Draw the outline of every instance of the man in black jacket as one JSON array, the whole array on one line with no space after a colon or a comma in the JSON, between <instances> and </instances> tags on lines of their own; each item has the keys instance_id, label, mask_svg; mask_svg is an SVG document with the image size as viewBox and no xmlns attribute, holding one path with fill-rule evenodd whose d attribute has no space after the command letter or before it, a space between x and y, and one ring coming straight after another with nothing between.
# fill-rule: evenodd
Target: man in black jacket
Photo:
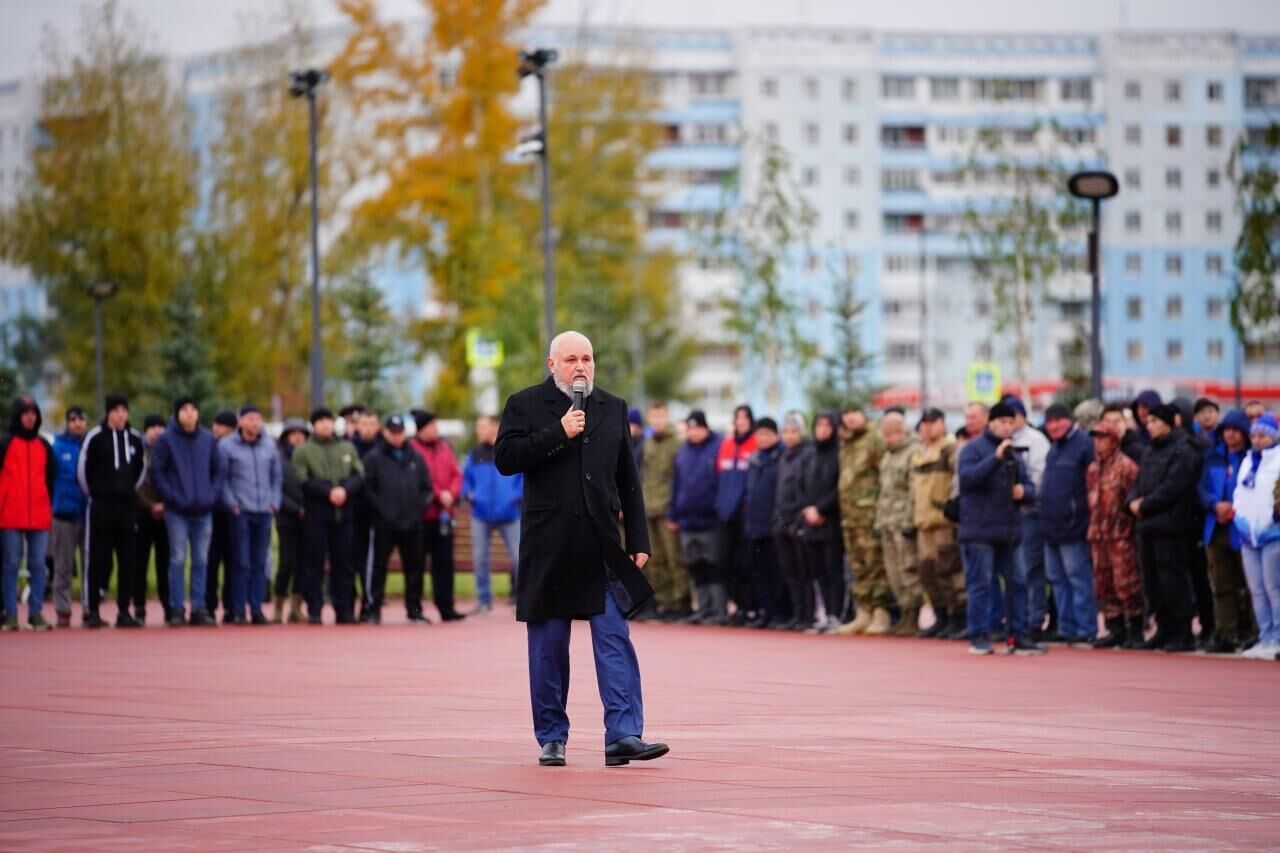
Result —
<instances>
[{"instance_id":1,"label":"man in black jacket","mask_svg":"<svg viewBox=\"0 0 1280 853\"><path fill-rule=\"evenodd\" d=\"M834 631L839 626L847 595L843 559L844 555L839 512L839 439L837 434L838 416L833 413L823 413L814 420L814 450L808 457L808 466L804 475L806 503L801 512L800 537L805 544L810 574L817 582L822 594L825 612L825 623L802 627L823 631Z\"/></svg>"},{"instance_id":2,"label":"man in black jacket","mask_svg":"<svg viewBox=\"0 0 1280 853\"><path fill-rule=\"evenodd\" d=\"M1129 509L1138 519L1139 558L1144 596L1157 619L1158 631L1146 644L1146 648L1181 652L1194 650L1191 623L1194 610L1191 581L1191 566L1199 530L1196 523L1198 514L1197 489L1202 463L1201 454L1190 444L1186 431L1177 428L1178 414L1175 406L1164 404L1150 408L1146 424L1150 442L1143 456L1136 484L1129 497Z\"/></svg>"},{"instance_id":3,"label":"man in black jacket","mask_svg":"<svg viewBox=\"0 0 1280 853\"><path fill-rule=\"evenodd\" d=\"M405 583L405 603L409 622L425 624L429 622L422 610L423 577L425 561L421 526L422 518L432 498L431 480L423 458L406 444L405 422L400 415L391 415L386 420L381 437L363 459L365 471L363 495L371 515L372 571L365 579L366 613L365 621L380 625L385 589L387 563L393 548L399 552Z\"/></svg>"},{"instance_id":4,"label":"man in black jacket","mask_svg":"<svg viewBox=\"0 0 1280 853\"><path fill-rule=\"evenodd\" d=\"M791 603L792 619L775 626L781 629L804 630L813 625L815 616L815 596L813 580L801 532L804 524L800 514L807 504L805 478L813 450L806 438L806 427L804 416L798 412L791 412L784 417L781 435L784 448L779 459L772 525L772 533L781 573Z\"/></svg>"},{"instance_id":5,"label":"man in black jacket","mask_svg":"<svg viewBox=\"0 0 1280 853\"><path fill-rule=\"evenodd\" d=\"M639 668L626 620L654 595L641 571L650 551L641 484L631 447L626 402L593 386L595 364L590 340L576 332L563 332L551 342L547 364L552 375L542 383L514 394L505 405L495 449L495 465L503 475L524 474L516 618L527 623L531 695L535 733L541 748L540 765L563 766L570 723L565 709L569 685L569 644L572 619L590 620L599 689L605 709L605 756L608 767L656 758L669 752L667 745L643 743L643 707ZM581 410L572 403L575 383L583 390ZM619 512L625 529L625 546L619 530Z\"/></svg>"},{"instance_id":6,"label":"man in black jacket","mask_svg":"<svg viewBox=\"0 0 1280 853\"><path fill-rule=\"evenodd\" d=\"M278 541L278 558L275 576L273 580L274 594L273 622L278 624L284 621L285 603L289 602L288 622L303 622L301 585L299 581L303 552L303 529L305 497L292 465L292 457L295 449L306 442L310 432L309 425L300 418L286 420L277 445L281 456L283 480L280 509L275 518Z\"/></svg>"}]
</instances>

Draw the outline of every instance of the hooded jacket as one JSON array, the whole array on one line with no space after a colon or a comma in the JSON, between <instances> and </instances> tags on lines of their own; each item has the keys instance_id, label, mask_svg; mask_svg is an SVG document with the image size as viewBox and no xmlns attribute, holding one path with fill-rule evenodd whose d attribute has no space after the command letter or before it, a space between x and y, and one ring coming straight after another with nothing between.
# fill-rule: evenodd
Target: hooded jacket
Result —
<instances>
[{"instance_id":1,"label":"hooded jacket","mask_svg":"<svg viewBox=\"0 0 1280 853\"><path fill-rule=\"evenodd\" d=\"M394 448L379 436L374 449L364 456L363 463L365 469L362 493L372 513L372 522L376 529L402 531L411 529L420 523L423 515L432 500L432 485L426 463L421 456L406 443L399 448Z\"/></svg>"},{"instance_id":2,"label":"hooded jacket","mask_svg":"<svg viewBox=\"0 0 1280 853\"><path fill-rule=\"evenodd\" d=\"M56 467L56 474L53 495L53 514L55 518L66 521L81 522L84 518L87 500L77 478L78 460L83 447L84 435L77 437L68 432L62 432L53 441L53 451Z\"/></svg>"},{"instance_id":3,"label":"hooded jacket","mask_svg":"<svg viewBox=\"0 0 1280 853\"><path fill-rule=\"evenodd\" d=\"M809 465L809 457L813 452L812 444L805 439L793 447L779 446L783 448L779 458L772 530L774 534L795 534L803 524L801 513L806 504L805 476Z\"/></svg>"},{"instance_id":4,"label":"hooded jacket","mask_svg":"<svg viewBox=\"0 0 1280 853\"><path fill-rule=\"evenodd\" d=\"M168 511L175 511L183 515L200 516L210 512L219 504L223 493L225 468L212 433L206 428L199 425L190 433L173 416L166 431L157 439L152 452L150 482L162 499Z\"/></svg>"},{"instance_id":5,"label":"hooded jacket","mask_svg":"<svg viewBox=\"0 0 1280 853\"><path fill-rule=\"evenodd\" d=\"M93 501L108 507L126 507L131 514L136 511L136 492L146 473L147 465L141 436L127 425L121 430L112 430L105 420L87 434L78 461L78 477L82 490Z\"/></svg>"},{"instance_id":6,"label":"hooded jacket","mask_svg":"<svg viewBox=\"0 0 1280 853\"><path fill-rule=\"evenodd\" d=\"M1200 504L1206 515L1203 530L1203 542L1210 543L1218 525L1215 507L1219 502L1232 503L1236 486L1237 476L1244 458L1249 453L1248 440L1251 424L1248 417L1241 410L1231 410L1226 413L1214 434L1214 444L1205 454L1202 472L1198 487L1198 495ZM1222 432L1229 427L1236 429L1244 435L1246 440L1245 446L1238 452L1231 452L1225 444ZM1239 531L1232 523L1225 526L1229 533L1231 547L1238 550L1241 544Z\"/></svg>"},{"instance_id":7,"label":"hooded jacket","mask_svg":"<svg viewBox=\"0 0 1280 853\"><path fill-rule=\"evenodd\" d=\"M801 506L814 506L823 517L822 523L815 527L801 520L798 530L804 540L811 543L830 542L840 542L842 538L840 521L839 470L840 440L835 429L839 422L835 415L827 415L832 425L832 435L825 441L813 441L813 452L808 458L804 476L806 501Z\"/></svg>"},{"instance_id":8,"label":"hooded jacket","mask_svg":"<svg viewBox=\"0 0 1280 853\"><path fill-rule=\"evenodd\" d=\"M1141 533L1195 540L1199 536L1201 519L1197 493L1202 464L1201 455L1191 446L1186 431L1174 428L1167 435L1151 440L1143 457L1135 486L1128 500L1142 498L1137 529Z\"/></svg>"},{"instance_id":9,"label":"hooded jacket","mask_svg":"<svg viewBox=\"0 0 1280 853\"><path fill-rule=\"evenodd\" d=\"M280 508L282 498L283 474L280 458L274 443L265 433L260 433L258 439L250 444L238 430L218 441L218 450L224 472L224 485L222 491L222 504L229 509L237 508L243 512L260 513L274 512Z\"/></svg>"},{"instance_id":10,"label":"hooded jacket","mask_svg":"<svg viewBox=\"0 0 1280 853\"><path fill-rule=\"evenodd\" d=\"M1041 518L1041 531L1045 542L1053 546L1086 541L1090 517L1086 484L1087 470L1094 457L1093 442L1089 435L1075 423L1061 439L1052 442L1047 456L1043 479L1038 489Z\"/></svg>"},{"instance_id":11,"label":"hooded jacket","mask_svg":"<svg viewBox=\"0 0 1280 853\"><path fill-rule=\"evenodd\" d=\"M1277 493L1277 487L1280 482L1280 446L1275 446L1263 451L1250 450L1245 456L1240 468L1233 497L1234 525L1243 544L1253 548L1261 548L1275 542L1280 542L1280 500Z\"/></svg>"},{"instance_id":12,"label":"hooded jacket","mask_svg":"<svg viewBox=\"0 0 1280 853\"><path fill-rule=\"evenodd\" d=\"M472 518L489 523L507 523L519 520L521 513L521 501L523 490L523 475L518 473L512 476L506 476L497 471L495 460L495 446L491 444L479 444L468 455L463 471L462 496L472 503Z\"/></svg>"},{"instance_id":13,"label":"hooded jacket","mask_svg":"<svg viewBox=\"0 0 1280 853\"><path fill-rule=\"evenodd\" d=\"M0 529L13 530L48 530L52 525L53 514L52 503L57 472L57 463L52 447L38 433L43 420L38 406L32 398L18 398L13 402L8 435L0 440ZM20 423L22 414L32 409L36 412L36 423L32 430L25 430Z\"/></svg>"},{"instance_id":14,"label":"hooded jacket","mask_svg":"<svg viewBox=\"0 0 1280 853\"><path fill-rule=\"evenodd\" d=\"M752 456L749 461L745 494L745 507L743 519L743 530L746 538L759 539L771 536L774 528L775 507L780 461L783 451L783 445L779 443L767 450L759 449Z\"/></svg>"},{"instance_id":15,"label":"hooded jacket","mask_svg":"<svg viewBox=\"0 0 1280 853\"><path fill-rule=\"evenodd\" d=\"M726 438L721 442L717 456L717 476L715 507L718 518L723 521L730 521L741 517L745 504L748 472L751 456L756 450L756 439L753 431L742 437L735 435Z\"/></svg>"},{"instance_id":16,"label":"hooded jacket","mask_svg":"<svg viewBox=\"0 0 1280 853\"><path fill-rule=\"evenodd\" d=\"M958 476L961 499L958 538L960 542L984 543L994 545L1015 545L1022 540L1021 504L1036 500L1035 490L1024 465L1014 451L1007 451L1003 460L995 455L1001 441L988 428L982 435L966 443L958 458ZM1025 492L1021 501L1013 500L1013 486L1021 484Z\"/></svg>"},{"instance_id":17,"label":"hooded jacket","mask_svg":"<svg viewBox=\"0 0 1280 853\"><path fill-rule=\"evenodd\" d=\"M722 438L716 433L710 432L706 440L699 444L686 441L676 454L674 466L668 518L677 524L680 530L692 532L710 530L716 527L718 519L716 510L718 453Z\"/></svg>"}]
</instances>

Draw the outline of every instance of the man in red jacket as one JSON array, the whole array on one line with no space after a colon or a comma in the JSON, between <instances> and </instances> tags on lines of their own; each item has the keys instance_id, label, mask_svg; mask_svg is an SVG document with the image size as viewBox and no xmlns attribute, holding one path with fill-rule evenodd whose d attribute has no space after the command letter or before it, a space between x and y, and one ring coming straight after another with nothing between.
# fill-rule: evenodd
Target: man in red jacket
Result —
<instances>
[{"instance_id":1,"label":"man in red jacket","mask_svg":"<svg viewBox=\"0 0 1280 853\"><path fill-rule=\"evenodd\" d=\"M28 623L33 630L51 629L41 613L45 593L46 573L45 558L52 521L52 497L56 474L56 462L51 446L39 434L42 419L39 407L32 397L24 396L13 401L9 434L0 440L0 548L3 554L3 599L5 616L3 631L19 630L17 591L18 572L25 547L29 578Z\"/></svg>"},{"instance_id":2,"label":"man in red jacket","mask_svg":"<svg viewBox=\"0 0 1280 853\"><path fill-rule=\"evenodd\" d=\"M454 595L453 512L462 484L461 469L449 443L439 436L438 425L433 413L416 409L412 414L418 431L411 444L425 461L431 475L433 498L423 516L424 552L430 556L433 599L443 621L457 621L466 617L455 609Z\"/></svg>"}]
</instances>

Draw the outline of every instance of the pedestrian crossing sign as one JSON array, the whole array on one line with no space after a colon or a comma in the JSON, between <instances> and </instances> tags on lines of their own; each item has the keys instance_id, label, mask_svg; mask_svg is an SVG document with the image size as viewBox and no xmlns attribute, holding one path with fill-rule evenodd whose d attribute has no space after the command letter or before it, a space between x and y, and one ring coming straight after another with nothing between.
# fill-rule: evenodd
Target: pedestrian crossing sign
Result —
<instances>
[{"instance_id":1,"label":"pedestrian crossing sign","mask_svg":"<svg viewBox=\"0 0 1280 853\"><path fill-rule=\"evenodd\" d=\"M1001 400L1002 392L1002 384L1000 366L992 362L973 362L968 366L966 386L968 399L988 405L993 405Z\"/></svg>"},{"instance_id":2,"label":"pedestrian crossing sign","mask_svg":"<svg viewBox=\"0 0 1280 853\"><path fill-rule=\"evenodd\" d=\"M496 369L502 366L504 359L504 349L502 341L486 339L478 328L470 328L466 336L466 358L468 366L474 368L485 368Z\"/></svg>"}]
</instances>

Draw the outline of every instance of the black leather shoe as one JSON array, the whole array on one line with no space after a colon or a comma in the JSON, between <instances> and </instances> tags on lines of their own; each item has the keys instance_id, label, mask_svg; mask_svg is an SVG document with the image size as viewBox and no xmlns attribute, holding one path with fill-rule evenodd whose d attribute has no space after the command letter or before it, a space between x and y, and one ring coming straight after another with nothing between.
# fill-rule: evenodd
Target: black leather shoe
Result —
<instances>
[{"instance_id":1,"label":"black leather shoe","mask_svg":"<svg viewBox=\"0 0 1280 853\"><path fill-rule=\"evenodd\" d=\"M543 746L539 760L540 766L566 766L565 747L565 743L558 741L553 741Z\"/></svg>"},{"instance_id":2,"label":"black leather shoe","mask_svg":"<svg viewBox=\"0 0 1280 853\"><path fill-rule=\"evenodd\" d=\"M667 754L669 750L668 744L660 743L645 743L637 737L631 736L608 745L605 751L605 766L619 766L626 765L633 760L641 761L655 759Z\"/></svg>"}]
</instances>

